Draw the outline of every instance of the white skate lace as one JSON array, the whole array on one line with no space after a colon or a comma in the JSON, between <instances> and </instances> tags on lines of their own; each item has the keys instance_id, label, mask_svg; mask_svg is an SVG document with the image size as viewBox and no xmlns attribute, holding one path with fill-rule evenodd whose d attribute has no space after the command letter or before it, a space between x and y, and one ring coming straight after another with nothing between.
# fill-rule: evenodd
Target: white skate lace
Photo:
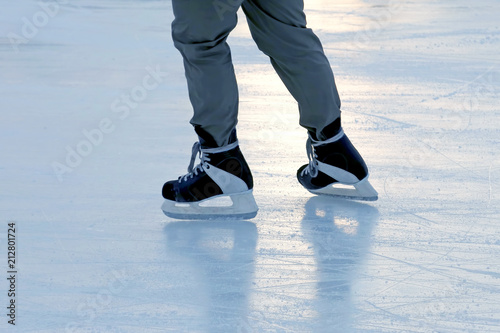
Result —
<instances>
[{"instance_id":1,"label":"white skate lace","mask_svg":"<svg viewBox=\"0 0 500 333\"><path fill-rule=\"evenodd\" d=\"M309 173L313 178L317 176L318 174L318 167L317 156L315 152L313 147L311 138L309 137L306 142L306 149L309 162L308 166L302 170L301 175L301 176L305 176Z\"/></svg>"},{"instance_id":2,"label":"white skate lace","mask_svg":"<svg viewBox=\"0 0 500 333\"><path fill-rule=\"evenodd\" d=\"M306 149L309 161L308 166L302 170L301 175L302 176L309 174L314 178L318 175L319 166L318 164L317 157L318 157L314 149L313 141L315 145L323 145L335 142L339 140L344 136L344 132L342 128L341 128L336 135L326 140L322 141L317 141L313 139L309 136L306 143Z\"/></svg>"},{"instance_id":3,"label":"white skate lace","mask_svg":"<svg viewBox=\"0 0 500 333\"><path fill-rule=\"evenodd\" d=\"M195 142L192 148L192 154L189 166L188 167L188 172L186 175L179 177L178 182L187 181L188 178L192 178L198 175L198 172L202 172L206 169L208 169L208 163L211 159L205 154L201 152L201 146L199 142ZM200 163L194 167L194 164L197 154L199 155Z\"/></svg>"}]
</instances>

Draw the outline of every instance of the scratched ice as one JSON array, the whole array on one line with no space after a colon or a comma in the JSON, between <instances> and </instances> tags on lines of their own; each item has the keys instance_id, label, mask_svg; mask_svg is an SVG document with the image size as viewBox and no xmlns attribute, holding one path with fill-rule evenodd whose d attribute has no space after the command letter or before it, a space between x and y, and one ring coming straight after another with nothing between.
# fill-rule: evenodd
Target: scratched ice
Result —
<instances>
[{"instance_id":1,"label":"scratched ice","mask_svg":"<svg viewBox=\"0 0 500 333\"><path fill-rule=\"evenodd\" d=\"M255 177L254 193L260 208L257 218L247 221L174 221L162 215L160 190L163 182L185 172L195 136L188 122L191 116L181 58L170 39L171 1L117 0L33 1L4 1L0 23L0 247L3 258L0 288L0 332L500 332L500 139L499 124L500 46L499 3L495 0L464 1L306 0L307 21L324 43L341 94L344 128L370 165L371 181L380 193L378 202L364 203L313 197L295 181L296 168L307 162L305 147L306 133L298 124L297 106L250 37L243 14L229 40L239 83L241 104L238 129L241 146ZM16 221L17 261L16 327L8 324L7 231L9 221Z\"/></svg>"}]
</instances>

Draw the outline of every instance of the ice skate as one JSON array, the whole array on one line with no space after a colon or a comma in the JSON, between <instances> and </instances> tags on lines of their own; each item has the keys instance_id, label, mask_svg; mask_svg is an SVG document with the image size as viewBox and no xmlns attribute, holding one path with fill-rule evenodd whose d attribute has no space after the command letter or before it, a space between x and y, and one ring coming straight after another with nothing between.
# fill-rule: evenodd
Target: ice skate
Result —
<instances>
[{"instance_id":1,"label":"ice skate","mask_svg":"<svg viewBox=\"0 0 500 333\"><path fill-rule=\"evenodd\" d=\"M378 199L378 194L368 181L368 171L367 166L358 152L344 133L342 129L333 137L324 141L315 141L310 135L306 145L308 156L310 162L298 169L297 174L298 181L309 191L314 194L321 194L350 199L359 200L374 201Z\"/></svg>"},{"instance_id":2,"label":"ice skate","mask_svg":"<svg viewBox=\"0 0 500 333\"><path fill-rule=\"evenodd\" d=\"M217 148L202 148L199 142L194 143L191 160L187 174L164 184L162 194L165 199L162 209L166 216L179 219L199 219L232 218L248 219L256 216L258 208L252 193L253 183L252 175L236 141L226 146ZM193 167L197 154L201 161L197 166Z\"/></svg>"}]
</instances>

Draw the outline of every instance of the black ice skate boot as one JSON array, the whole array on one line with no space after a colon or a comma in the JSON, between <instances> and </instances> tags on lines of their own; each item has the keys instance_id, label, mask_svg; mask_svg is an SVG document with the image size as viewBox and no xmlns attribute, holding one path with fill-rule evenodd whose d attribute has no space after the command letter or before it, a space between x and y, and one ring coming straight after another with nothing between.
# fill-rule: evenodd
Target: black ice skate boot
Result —
<instances>
[{"instance_id":1,"label":"black ice skate boot","mask_svg":"<svg viewBox=\"0 0 500 333\"><path fill-rule=\"evenodd\" d=\"M344 133L341 128L338 133L330 139L324 141L320 141L313 139L310 134L306 145L309 161L309 165L304 165L298 169L297 174L298 181L308 190L314 194L322 194L351 199L373 201L378 199L378 194L368 181L368 170L364 161L358 152Z\"/></svg>"},{"instance_id":2,"label":"black ice skate boot","mask_svg":"<svg viewBox=\"0 0 500 333\"><path fill-rule=\"evenodd\" d=\"M248 219L256 216L258 208L252 193L253 179L249 168L240 150L234 132L233 138L227 146L214 148L203 148L199 141L193 145L191 161L186 175L180 177L176 180L170 181L164 184L162 194L165 200L162 206L163 212L169 217L181 219L239 218ZM197 166L193 167L197 154L199 154L200 162Z\"/></svg>"}]
</instances>

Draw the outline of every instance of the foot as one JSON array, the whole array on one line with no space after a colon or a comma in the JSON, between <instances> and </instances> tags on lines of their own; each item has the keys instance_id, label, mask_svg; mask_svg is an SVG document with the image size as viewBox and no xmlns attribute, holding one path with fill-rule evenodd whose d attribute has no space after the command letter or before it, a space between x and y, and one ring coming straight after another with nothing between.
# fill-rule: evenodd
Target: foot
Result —
<instances>
[{"instance_id":1,"label":"foot","mask_svg":"<svg viewBox=\"0 0 500 333\"><path fill-rule=\"evenodd\" d=\"M164 184L162 194L165 199L161 209L168 217L183 219L230 218L241 218L245 219L255 217L258 209L252 193L253 185L253 179L249 168L239 148L237 140L224 147L210 148L202 148L199 142L194 143L191 160L187 174ZM197 166L193 167L197 153L200 158L200 162Z\"/></svg>"},{"instance_id":2,"label":"foot","mask_svg":"<svg viewBox=\"0 0 500 333\"><path fill-rule=\"evenodd\" d=\"M324 141L317 141L310 137L307 142L307 150L310 163L305 165L298 169L297 174L298 181L310 192L316 194L323 194L351 199L373 201L378 199L378 194L368 181L368 170L364 161L358 152L341 129L334 137Z\"/></svg>"}]
</instances>

